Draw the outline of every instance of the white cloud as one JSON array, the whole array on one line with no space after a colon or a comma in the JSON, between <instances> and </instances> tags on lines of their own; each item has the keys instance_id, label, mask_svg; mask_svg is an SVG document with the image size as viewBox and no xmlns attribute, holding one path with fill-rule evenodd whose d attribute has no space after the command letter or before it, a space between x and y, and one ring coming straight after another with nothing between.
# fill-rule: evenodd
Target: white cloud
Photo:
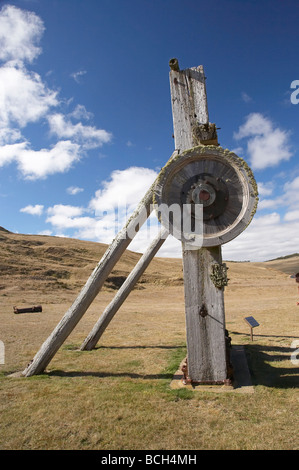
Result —
<instances>
[{"instance_id":1,"label":"white cloud","mask_svg":"<svg viewBox=\"0 0 299 470\"><path fill-rule=\"evenodd\" d=\"M269 119L265 118L265 117L258 113L252 113L247 116L245 123L239 127L239 131L236 133L234 133L234 138L238 140L246 137L251 137L257 135L261 135L268 134L272 129L272 124Z\"/></svg>"},{"instance_id":2,"label":"white cloud","mask_svg":"<svg viewBox=\"0 0 299 470\"><path fill-rule=\"evenodd\" d=\"M77 120L83 119L88 120L92 118L93 117L93 113L87 111L84 105L82 105L78 104L75 108L68 116L72 118L79 119Z\"/></svg>"},{"instance_id":3,"label":"white cloud","mask_svg":"<svg viewBox=\"0 0 299 470\"><path fill-rule=\"evenodd\" d=\"M55 236L58 237L63 238L67 238L69 237L65 234L60 232L58 233L56 233Z\"/></svg>"},{"instance_id":4,"label":"white cloud","mask_svg":"<svg viewBox=\"0 0 299 470\"><path fill-rule=\"evenodd\" d=\"M28 123L37 121L45 115L51 107L58 105L57 97L57 93L47 88L42 81L40 76L35 73L29 72L25 69L8 66L4 66L0 68L0 127L10 127L17 124L21 127L25 127Z\"/></svg>"},{"instance_id":5,"label":"white cloud","mask_svg":"<svg viewBox=\"0 0 299 470\"><path fill-rule=\"evenodd\" d=\"M110 175L110 179L102 182L102 188L95 192L95 196L90 202L89 209L95 212L97 220L94 226L88 228L88 232L84 233L85 237L92 229L95 239L104 243L110 243L117 234L123 227L139 203L153 183L157 176L157 172L151 169L140 167L130 167L124 170L116 170ZM150 220L152 224L145 223L137 235L130 244L130 249L141 252L145 250L152 237L156 234L156 227L158 223L156 216L151 216Z\"/></svg>"},{"instance_id":6,"label":"white cloud","mask_svg":"<svg viewBox=\"0 0 299 470\"><path fill-rule=\"evenodd\" d=\"M246 92L242 92L241 95L243 101L247 103L251 102L252 100L252 99Z\"/></svg>"},{"instance_id":7,"label":"white cloud","mask_svg":"<svg viewBox=\"0 0 299 470\"><path fill-rule=\"evenodd\" d=\"M258 188L258 192L260 196L268 196L272 194L273 190L273 183L271 182L265 183L261 182L257 182Z\"/></svg>"},{"instance_id":8,"label":"white cloud","mask_svg":"<svg viewBox=\"0 0 299 470\"><path fill-rule=\"evenodd\" d=\"M282 205L282 202L281 197L271 198L273 199L267 199L267 196L271 196L273 192L274 188L274 183L270 181L270 182L265 183L261 182L257 182L258 188L259 197L258 210L260 211L266 209L276 209ZM276 193L278 192L278 188L276 188Z\"/></svg>"},{"instance_id":9,"label":"white cloud","mask_svg":"<svg viewBox=\"0 0 299 470\"><path fill-rule=\"evenodd\" d=\"M297 209L299 204L299 177L295 177L292 181L289 181L284 184L284 194L282 198L283 200L284 205L290 209Z\"/></svg>"},{"instance_id":10,"label":"white cloud","mask_svg":"<svg viewBox=\"0 0 299 470\"><path fill-rule=\"evenodd\" d=\"M17 141L22 139L22 135L19 129L15 129L7 127L4 127L0 128L0 146L17 142Z\"/></svg>"},{"instance_id":11,"label":"white cloud","mask_svg":"<svg viewBox=\"0 0 299 470\"><path fill-rule=\"evenodd\" d=\"M140 167L131 167L124 170L116 170L110 175L110 179L102 182L102 188L95 192L95 196L90 202L89 209L95 212L97 218L97 222L92 228L95 239L104 243L110 243L117 234L123 227L156 178L158 173L151 169ZM137 235L130 244L130 249L141 252L145 250L150 240L156 232L157 218L153 217L149 230L146 222ZM90 227L87 232L90 234Z\"/></svg>"},{"instance_id":12,"label":"white cloud","mask_svg":"<svg viewBox=\"0 0 299 470\"><path fill-rule=\"evenodd\" d=\"M52 235L52 231L50 230L44 230L40 232L38 232L38 235L44 235L48 236Z\"/></svg>"},{"instance_id":13,"label":"white cloud","mask_svg":"<svg viewBox=\"0 0 299 470\"><path fill-rule=\"evenodd\" d=\"M286 213L284 217L284 220L287 221L299 221L299 210L295 210L287 212Z\"/></svg>"},{"instance_id":14,"label":"white cloud","mask_svg":"<svg viewBox=\"0 0 299 470\"><path fill-rule=\"evenodd\" d=\"M93 198L87 208L64 205L56 205L48 209L48 216L46 222L52 224L55 228L65 232L67 230L76 230L73 236L80 238L99 241L105 243L110 244L117 234L123 227L130 216L154 181L157 175L156 171L146 168L136 167L132 167L122 171L119 170L112 173L109 180L101 182L103 189L98 190ZM130 249L138 251L144 251L150 241L157 232L158 221L154 213L151 217L151 223L145 223L130 246ZM93 215L86 216L86 212Z\"/></svg>"},{"instance_id":15,"label":"white cloud","mask_svg":"<svg viewBox=\"0 0 299 470\"><path fill-rule=\"evenodd\" d=\"M0 12L0 60L7 61L11 60L18 61L27 61L31 62L39 55L41 51L40 47L37 46L44 31L44 26L42 21L34 12L25 11L10 5L5 5Z\"/></svg>"},{"instance_id":16,"label":"white cloud","mask_svg":"<svg viewBox=\"0 0 299 470\"><path fill-rule=\"evenodd\" d=\"M231 151L237 155L240 156L244 154L244 150L241 146L239 147L233 148Z\"/></svg>"},{"instance_id":17,"label":"white cloud","mask_svg":"<svg viewBox=\"0 0 299 470\"><path fill-rule=\"evenodd\" d=\"M56 134L60 138L71 138L76 142L81 143L84 148L92 148L101 147L104 143L108 143L111 139L111 134L103 129L98 129L92 126L88 126L84 125L80 122L74 125L70 120L68 120L61 114L57 113L52 115L48 116L48 120L50 128L51 133Z\"/></svg>"},{"instance_id":18,"label":"white cloud","mask_svg":"<svg viewBox=\"0 0 299 470\"><path fill-rule=\"evenodd\" d=\"M240 260L263 261L298 252L299 214L298 208L299 202L299 176L281 185L273 183L258 183L261 196L269 196L273 194L275 189L275 197L262 199L259 203L258 211L248 228L239 236L227 244L223 245L223 255L225 259ZM265 215L260 215L262 210L272 210L276 211ZM282 216L277 212L279 209L282 213Z\"/></svg>"},{"instance_id":19,"label":"white cloud","mask_svg":"<svg viewBox=\"0 0 299 470\"><path fill-rule=\"evenodd\" d=\"M79 146L69 141L60 141L50 149L42 149L38 151L30 150L30 149L22 151L17 157L18 163L18 167L26 179L32 179L45 178L49 175L56 173L63 173L69 170L75 162L80 159L79 150Z\"/></svg>"},{"instance_id":20,"label":"white cloud","mask_svg":"<svg viewBox=\"0 0 299 470\"><path fill-rule=\"evenodd\" d=\"M75 217L80 216L84 212L84 208L75 206L59 204L52 206L47 211L50 216L57 216L55 215L70 217Z\"/></svg>"},{"instance_id":21,"label":"white cloud","mask_svg":"<svg viewBox=\"0 0 299 470\"><path fill-rule=\"evenodd\" d=\"M296 177L292 180L288 181L282 185L282 184L271 182L265 184L261 183L258 183L259 191L261 198L258 205L258 210L260 211L266 209L283 209L288 211L292 211L297 210L299 203L299 177ZM267 196L273 194L274 188L276 197L272 198L263 198L263 196Z\"/></svg>"},{"instance_id":22,"label":"white cloud","mask_svg":"<svg viewBox=\"0 0 299 470\"><path fill-rule=\"evenodd\" d=\"M255 218L252 223L252 227L254 227L256 225L259 227L264 227L276 225L281 223L281 218L279 214L275 212L274 212L272 213Z\"/></svg>"},{"instance_id":23,"label":"white cloud","mask_svg":"<svg viewBox=\"0 0 299 470\"><path fill-rule=\"evenodd\" d=\"M66 229L83 228L90 224L94 224L94 219L87 217L81 216L85 212L85 208L67 205L59 204L52 207L47 210L48 216L46 222L51 224L55 227L59 229Z\"/></svg>"},{"instance_id":24,"label":"white cloud","mask_svg":"<svg viewBox=\"0 0 299 470\"><path fill-rule=\"evenodd\" d=\"M281 198L277 198L273 199L261 199L258 204L258 209L259 211L267 209L277 209L282 206L282 202Z\"/></svg>"},{"instance_id":25,"label":"white cloud","mask_svg":"<svg viewBox=\"0 0 299 470\"><path fill-rule=\"evenodd\" d=\"M238 140L247 138L247 150L251 163L252 169L262 169L277 165L282 161L288 160L293 156L289 146L289 132L274 127L272 122L269 119L258 113L251 113L247 118L244 124L240 126L239 131L233 135Z\"/></svg>"},{"instance_id":26,"label":"white cloud","mask_svg":"<svg viewBox=\"0 0 299 470\"><path fill-rule=\"evenodd\" d=\"M124 226L126 222L156 178L157 174L154 170L140 167L132 167L125 170L114 171L111 175L109 180L102 182L103 189L97 191L95 196L91 201L88 208L62 205L57 205L48 209L48 215L47 222L52 224L55 229L63 231L70 230L74 230L73 235L78 238L90 240L95 240L109 245L118 233ZM156 214L153 212L129 245L129 249L138 252L143 253L157 234L160 227ZM170 235L159 250L158 256L177 257L181 257L181 243ZM94 215L86 217L85 212L93 213Z\"/></svg>"},{"instance_id":27,"label":"white cloud","mask_svg":"<svg viewBox=\"0 0 299 470\"><path fill-rule=\"evenodd\" d=\"M0 11L0 58L4 63L0 70L0 167L14 162L24 179L32 179L45 178L51 174L67 172L83 155L89 149L99 147L111 140L111 134L104 130L91 126L84 125L80 122L73 124L70 119L91 119L93 113L89 113L83 105L77 105L72 113L67 116L57 113L51 115L52 109L59 106L61 102L56 91L49 89L38 74L28 70L25 66L26 62L32 62L41 52L39 42L44 31L43 21L36 14L11 6L5 6ZM31 123L42 124L47 119L49 124L51 133L60 140L49 148L33 149L31 143L22 135L26 130L26 126ZM86 71L80 71L74 78L81 76Z\"/></svg>"},{"instance_id":28,"label":"white cloud","mask_svg":"<svg viewBox=\"0 0 299 470\"><path fill-rule=\"evenodd\" d=\"M298 241L299 219L287 223L282 221L278 213L273 213L260 217L255 217L247 229L239 236L222 247L224 260L240 260L263 261L298 252Z\"/></svg>"},{"instance_id":29,"label":"white cloud","mask_svg":"<svg viewBox=\"0 0 299 470\"><path fill-rule=\"evenodd\" d=\"M79 187L71 186L66 189L67 193L71 195L75 195L79 193L84 191L84 189Z\"/></svg>"},{"instance_id":30,"label":"white cloud","mask_svg":"<svg viewBox=\"0 0 299 470\"><path fill-rule=\"evenodd\" d=\"M285 190L298 193L299 189L299 176L297 176L294 180L285 184Z\"/></svg>"},{"instance_id":31,"label":"white cloud","mask_svg":"<svg viewBox=\"0 0 299 470\"><path fill-rule=\"evenodd\" d=\"M271 133L267 135L260 136L252 138L248 143L248 152L250 156L252 167L255 169L263 169L270 166L274 166L279 164L283 160L288 160L291 158L292 154L288 147L288 141L287 134L283 131L276 129Z\"/></svg>"},{"instance_id":32,"label":"white cloud","mask_svg":"<svg viewBox=\"0 0 299 470\"><path fill-rule=\"evenodd\" d=\"M84 70L80 70L80 71L72 73L71 76L77 83L80 83L80 80L81 76L85 75L88 72Z\"/></svg>"},{"instance_id":33,"label":"white cloud","mask_svg":"<svg viewBox=\"0 0 299 470\"><path fill-rule=\"evenodd\" d=\"M112 208L123 207L127 207L130 209L134 209L150 187L159 173L151 169L140 167L131 167L124 170L115 170L111 175L109 181L103 181L102 184L103 189L99 189L90 203L90 208L96 211L96 213L101 214L105 211Z\"/></svg>"},{"instance_id":34,"label":"white cloud","mask_svg":"<svg viewBox=\"0 0 299 470\"><path fill-rule=\"evenodd\" d=\"M0 167L18 160L18 155L22 154L26 149L27 143L25 142L20 142L22 143L10 144L0 146Z\"/></svg>"},{"instance_id":35,"label":"white cloud","mask_svg":"<svg viewBox=\"0 0 299 470\"><path fill-rule=\"evenodd\" d=\"M36 204L37 205L29 205L25 207L20 209L20 213L21 212L27 213L32 215L36 215L40 216L43 212L44 207L45 206Z\"/></svg>"},{"instance_id":36,"label":"white cloud","mask_svg":"<svg viewBox=\"0 0 299 470\"><path fill-rule=\"evenodd\" d=\"M0 166L10 163L15 162L22 175L27 179L34 180L34 179L45 178L49 175L56 173L62 173L68 171L76 161L80 160L79 146L69 141L61 141L50 149L43 149L36 151L29 148L29 144L25 142L0 147Z\"/></svg>"},{"instance_id":37,"label":"white cloud","mask_svg":"<svg viewBox=\"0 0 299 470\"><path fill-rule=\"evenodd\" d=\"M31 122L35 122L45 115L51 107L58 105L57 92L47 88L38 74L27 70L24 65L25 61L31 62L42 51L37 45L44 31L44 27L41 19L32 12L24 11L13 6L6 5L0 11L0 59L6 63L0 68L0 129L10 130L11 135L20 131L11 127L17 125L22 128Z\"/></svg>"},{"instance_id":38,"label":"white cloud","mask_svg":"<svg viewBox=\"0 0 299 470\"><path fill-rule=\"evenodd\" d=\"M161 257L174 258L181 258L182 254L182 249L181 242L172 236L170 234L162 246L157 254L157 256Z\"/></svg>"}]
</instances>

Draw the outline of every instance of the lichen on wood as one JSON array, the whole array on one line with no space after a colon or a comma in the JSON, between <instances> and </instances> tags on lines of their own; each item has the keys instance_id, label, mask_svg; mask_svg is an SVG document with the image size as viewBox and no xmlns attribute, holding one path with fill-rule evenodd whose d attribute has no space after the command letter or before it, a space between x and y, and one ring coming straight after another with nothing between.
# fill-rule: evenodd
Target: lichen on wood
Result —
<instances>
[{"instance_id":1,"label":"lichen on wood","mask_svg":"<svg viewBox=\"0 0 299 470\"><path fill-rule=\"evenodd\" d=\"M213 123L210 123L206 124L197 124L193 126L192 127L192 138L195 145L213 145L218 146L218 140L217 136L216 125Z\"/></svg>"},{"instance_id":2,"label":"lichen on wood","mask_svg":"<svg viewBox=\"0 0 299 470\"><path fill-rule=\"evenodd\" d=\"M228 283L227 272L228 268L225 263L219 264L215 263L211 265L211 271L210 277L215 286L220 289L224 288Z\"/></svg>"}]
</instances>

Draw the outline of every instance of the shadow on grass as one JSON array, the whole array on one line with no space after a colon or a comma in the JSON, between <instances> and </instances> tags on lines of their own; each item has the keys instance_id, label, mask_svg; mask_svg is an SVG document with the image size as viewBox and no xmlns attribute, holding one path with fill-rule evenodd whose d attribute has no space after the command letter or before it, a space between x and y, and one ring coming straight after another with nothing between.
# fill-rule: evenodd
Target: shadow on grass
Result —
<instances>
[{"instance_id":1,"label":"shadow on grass","mask_svg":"<svg viewBox=\"0 0 299 470\"><path fill-rule=\"evenodd\" d=\"M85 377L108 378L124 378L150 380L171 380L178 367L182 360L186 355L186 346L178 345L155 345L115 346L100 346L90 351L82 351L79 349L77 344L66 344L62 348L67 351L75 351L80 354L84 355L90 353L103 349L109 350L110 349L162 349L169 350L170 354L168 358L168 364L161 373L155 374L140 374L128 372L107 372L79 370L68 371L57 369L50 371L45 371L39 374L29 377L33 379L52 377ZM16 373L18 377L22 375L19 370L11 370L9 371L3 371L0 375L4 377L9 376Z\"/></svg>"},{"instance_id":2,"label":"shadow on grass","mask_svg":"<svg viewBox=\"0 0 299 470\"><path fill-rule=\"evenodd\" d=\"M270 346L251 343L246 345L246 352L253 385L262 385L268 387L284 389L285 388L299 388L299 367L291 362L291 355L295 352L293 348L274 346Z\"/></svg>"},{"instance_id":3,"label":"shadow on grass","mask_svg":"<svg viewBox=\"0 0 299 470\"><path fill-rule=\"evenodd\" d=\"M179 345L134 345L106 346L101 345L95 347L94 350L103 349L164 349L171 350L180 349L183 347Z\"/></svg>"},{"instance_id":4,"label":"shadow on grass","mask_svg":"<svg viewBox=\"0 0 299 470\"><path fill-rule=\"evenodd\" d=\"M84 371L72 371L54 370L46 373L49 376L72 377L86 377L109 378L129 378L133 379L154 380L159 380L163 379L170 380L172 379L173 374L169 373L153 374L147 374L149 375L124 372L115 373L113 372L106 372Z\"/></svg>"},{"instance_id":5,"label":"shadow on grass","mask_svg":"<svg viewBox=\"0 0 299 470\"><path fill-rule=\"evenodd\" d=\"M299 367L291 362L291 357L294 353L294 349L290 347L270 345L263 345L256 342L248 342L245 347L249 367L253 385L260 385L272 388L278 388L283 389L299 387ZM68 371L57 369L44 373L45 376L51 377L92 377L104 379L107 378L123 378L149 380L171 380L181 361L185 357L186 351L184 347L176 345L157 345L153 346L147 345L136 345L134 346L100 346L96 348L97 350L106 349L148 349L152 348L172 350L172 354L168 359L168 365L161 373L155 374L140 374L132 372L105 372L90 370L72 371ZM90 351L80 351L84 355Z\"/></svg>"},{"instance_id":6,"label":"shadow on grass","mask_svg":"<svg viewBox=\"0 0 299 470\"><path fill-rule=\"evenodd\" d=\"M75 377L87 377L89 376L101 378L124 378L150 380L171 380L179 365L186 354L186 346L178 345L157 345L153 346L146 345L142 346L101 346L95 349L149 349L153 348L170 350L170 353L168 359L168 363L164 370L157 374L140 374L132 372L107 372L85 371L72 371L54 370L47 373L48 376ZM86 351L79 351L85 355Z\"/></svg>"},{"instance_id":7,"label":"shadow on grass","mask_svg":"<svg viewBox=\"0 0 299 470\"><path fill-rule=\"evenodd\" d=\"M290 347L258 344L259 338L276 338L296 340L299 339L297 336L275 335L263 335L254 332L254 340L250 342L250 334L230 331L230 335L242 336L244 339L248 337L248 342L245 347L249 367L253 384L282 389L287 388L299 388L299 367L291 362L291 357L295 350Z\"/></svg>"},{"instance_id":8,"label":"shadow on grass","mask_svg":"<svg viewBox=\"0 0 299 470\"><path fill-rule=\"evenodd\" d=\"M294 336L272 335L262 335L254 332L253 333L254 337L258 337L263 338L263 337L270 338L288 338L294 340L299 338ZM250 338L250 334L242 332L229 331L231 332L229 332L231 335L242 336Z\"/></svg>"}]
</instances>

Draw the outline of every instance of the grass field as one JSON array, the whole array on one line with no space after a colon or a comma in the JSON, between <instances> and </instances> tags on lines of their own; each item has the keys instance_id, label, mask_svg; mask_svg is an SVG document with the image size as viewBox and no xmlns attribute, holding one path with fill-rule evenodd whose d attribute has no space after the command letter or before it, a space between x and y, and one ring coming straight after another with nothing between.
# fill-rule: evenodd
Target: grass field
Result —
<instances>
[{"instance_id":1,"label":"grass field","mask_svg":"<svg viewBox=\"0 0 299 470\"><path fill-rule=\"evenodd\" d=\"M299 448L297 428L298 406L299 365L291 361L292 342L299 339L298 317L299 313L297 286L289 274L299 271L299 256L265 263L228 263L230 281L225 290L226 326L234 344L245 345L254 390L254 394L221 393L204 391L170 390L170 382L181 361L186 356L183 281L181 260L156 258L111 323L94 351L78 351L80 345L137 260L140 255L127 251L115 268L99 295L53 359L44 374L27 378L8 377L13 373L24 369L74 300L106 248L100 244L54 237L18 235L0 231L0 297L1 301L0 340L5 344L5 364L0 365L0 449L35 449L184 450L258 449L293 450ZM42 304L43 313L14 314L12 308ZM250 341L249 329L243 318L252 314L261 325L254 330L254 341Z\"/></svg>"}]
</instances>

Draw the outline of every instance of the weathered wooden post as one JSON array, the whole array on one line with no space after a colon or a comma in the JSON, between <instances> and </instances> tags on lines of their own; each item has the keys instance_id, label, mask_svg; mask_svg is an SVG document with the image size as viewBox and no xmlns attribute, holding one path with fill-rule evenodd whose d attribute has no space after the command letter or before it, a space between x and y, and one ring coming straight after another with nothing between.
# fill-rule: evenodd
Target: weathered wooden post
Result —
<instances>
[{"instance_id":1,"label":"weathered wooden post","mask_svg":"<svg viewBox=\"0 0 299 470\"><path fill-rule=\"evenodd\" d=\"M189 232L182 240L187 344L187 364L189 381L193 383L202 383L223 384L229 379L226 352L224 299L224 288L227 283L226 266L222 262L221 245L237 236L250 222L257 206L257 188L252 172L244 161L231 152L222 149L218 144L215 124L209 123L204 71L202 66L180 71L177 59L172 59L169 64L171 69L170 78L175 146L178 156L162 169L155 187L155 200L158 206L162 204L168 206L190 204L194 207L201 203L203 210L203 232L202 247L188 244Z\"/></svg>"}]
</instances>

